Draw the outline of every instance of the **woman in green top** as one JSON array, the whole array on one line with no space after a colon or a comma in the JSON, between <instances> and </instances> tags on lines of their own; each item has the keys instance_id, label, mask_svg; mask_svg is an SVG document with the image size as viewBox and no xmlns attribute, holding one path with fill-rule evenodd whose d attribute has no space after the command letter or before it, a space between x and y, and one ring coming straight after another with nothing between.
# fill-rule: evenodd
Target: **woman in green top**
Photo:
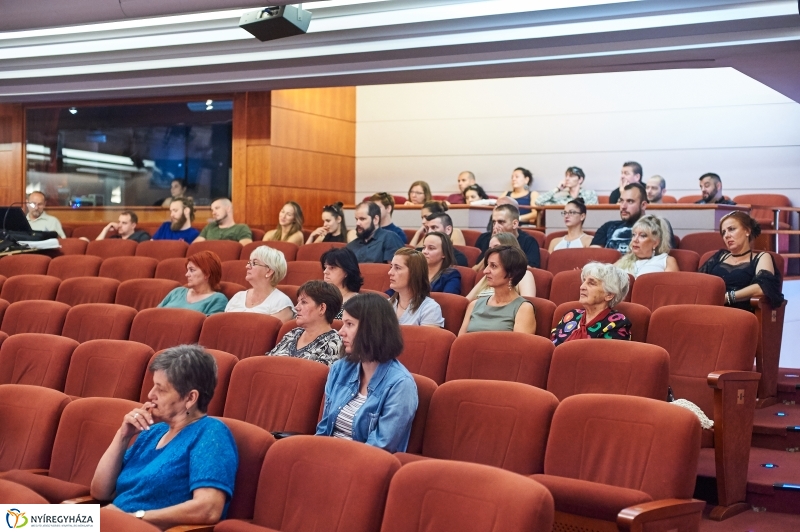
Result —
<instances>
[{"instance_id":1,"label":"woman in green top","mask_svg":"<svg viewBox=\"0 0 800 532\"><path fill-rule=\"evenodd\" d=\"M210 251L201 251L187 258L186 263L187 271L186 276L187 282L186 286L173 289L157 307L190 309L209 315L224 311L228 300L222 293L218 292L221 278L221 261L215 253Z\"/></svg>"}]
</instances>

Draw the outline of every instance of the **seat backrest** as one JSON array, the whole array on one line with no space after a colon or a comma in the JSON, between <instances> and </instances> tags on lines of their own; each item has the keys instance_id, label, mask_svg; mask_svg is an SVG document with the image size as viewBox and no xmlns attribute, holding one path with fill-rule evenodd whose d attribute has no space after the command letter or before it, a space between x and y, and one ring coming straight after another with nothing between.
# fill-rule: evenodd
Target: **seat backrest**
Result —
<instances>
[{"instance_id":1,"label":"seat backrest","mask_svg":"<svg viewBox=\"0 0 800 532\"><path fill-rule=\"evenodd\" d=\"M8 277L25 274L34 274L45 275L51 260L49 256L29 253L13 255L3 257L0 261L0 275Z\"/></svg>"},{"instance_id":2,"label":"seat backrest","mask_svg":"<svg viewBox=\"0 0 800 532\"><path fill-rule=\"evenodd\" d=\"M297 432L304 434L314 434L319 417L320 407L328 374L328 367L321 363L292 357L274 356L261 356L239 361L232 372L223 416L255 424L269 431Z\"/></svg>"},{"instance_id":3,"label":"seat backrest","mask_svg":"<svg viewBox=\"0 0 800 532\"><path fill-rule=\"evenodd\" d=\"M181 240L150 240L142 242L137 246L135 255L140 256L153 258L159 261L170 258L185 258L188 247L187 243Z\"/></svg>"},{"instance_id":4,"label":"seat backrest","mask_svg":"<svg viewBox=\"0 0 800 532\"><path fill-rule=\"evenodd\" d=\"M138 312L133 320L128 339L137 342L150 346L154 351L158 351L179 345L197 343L200 337L200 332L206 318L203 313L188 309L166 308L150 308Z\"/></svg>"},{"instance_id":5,"label":"seat backrest","mask_svg":"<svg viewBox=\"0 0 800 532\"><path fill-rule=\"evenodd\" d=\"M444 329L454 334L458 334L464 319L469 302L464 296L453 294L438 292L432 292L429 296L440 305L444 321Z\"/></svg>"},{"instance_id":6,"label":"seat backrest","mask_svg":"<svg viewBox=\"0 0 800 532\"><path fill-rule=\"evenodd\" d=\"M456 269L461 275L461 295L466 297L475 285L477 275L475 271L470 268L456 265L451 266Z\"/></svg>"},{"instance_id":7,"label":"seat backrest","mask_svg":"<svg viewBox=\"0 0 800 532\"><path fill-rule=\"evenodd\" d=\"M546 235L542 231L534 229L526 229L521 227L520 229L536 240L540 248L545 248Z\"/></svg>"},{"instance_id":8,"label":"seat backrest","mask_svg":"<svg viewBox=\"0 0 800 532\"><path fill-rule=\"evenodd\" d=\"M454 248L463 253L467 260L467 264L470 268L476 264L482 252L479 248L472 246L468 246L454 245Z\"/></svg>"},{"instance_id":9,"label":"seat backrest","mask_svg":"<svg viewBox=\"0 0 800 532\"><path fill-rule=\"evenodd\" d=\"M351 532L373 532L379 529L391 477L400 467L400 463L393 455L375 447L343 439L308 436L295 436L277 441L268 451L260 474L253 523L259 526L286 532L303 532L311 530L339 530Z\"/></svg>"},{"instance_id":10,"label":"seat backrest","mask_svg":"<svg viewBox=\"0 0 800 532\"><path fill-rule=\"evenodd\" d=\"M88 303L114 303L117 291L120 284L119 280L103 277L74 277L61 281L56 297L56 301L62 302L72 306Z\"/></svg>"},{"instance_id":11,"label":"seat backrest","mask_svg":"<svg viewBox=\"0 0 800 532\"><path fill-rule=\"evenodd\" d=\"M691 498L695 487L701 435L701 427L695 415L686 409L665 402L641 397L603 394L579 394L567 398L560 403L552 419L545 457L544 470L546 474L643 491L656 500L676 498L683 499Z\"/></svg>"},{"instance_id":12,"label":"seat backrest","mask_svg":"<svg viewBox=\"0 0 800 532\"><path fill-rule=\"evenodd\" d=\"M746 204L773 207L792 207L791 201L787 196L780 194L744 194L733 197L733 201L738 204ZM774 214L773 210L766 208L753 208L750 212L750 216L757 220L761 224L770 224L774 222ZM783 223L788 223L790 211L781 211L779 215L779 221Z\"/></svg>"},{"instance_id":13,"label":"seat backrest","mask_svg":"<svg viewBox=\"0 0 800 532\"><path fill-rule=\"evenodd\" d=\"M132 322L137 313L135 309L122 305L99 303L90 303L73 306L68 313L62 331L62 335L74 339L81 343L90 340L103 339L128 340Z\"/></svg>"},{"instance_id":14,"label":"seat backrest","mask_svg":"<svg viewBox=\"0 0 800 532\"><path fill-rule=\"evenodd\" d=\"M700 407L708 417L713 419L713 391L707 384L708 373L721 370L752 371L759 332L758 321L752 313L733 308L703 305L673 305L659 308L652 313L648 334L647 343L663 347L670 355L670 383L676 399L686 398Z\"/></svg>"},{"instance_id":15,"label":"seat backrest","mask_svg":"<svg viewBox=\"0 0 800 532\"><path fill-rule=\"evenodd\" d=\"M418 405L413 419L408 443L406 452L416 454L421 454L423 445L425 431L430 403L434 393L438 386L433 380L424 376L412 373L417 388L418 400Z\"/></svg>"},{"instance_id":16,"label":"seat backrest","mask_svg":"<svg viewBox=\"0 0 800 532\"><path fill-rule=\"evenodd\" d=\"M652 311L664 306L680 304L711 305L720 305L724 304L725 284L721 277L694 272L663 272L643 275L638 278L633 288L632 302L645 306Z\"/></svg>"},{"instance_id":17,"label":"seat backrest","mask_svg":"<svg viewBox=\"0 0 800 532\"><path fill-rule=\"evenodd\" d=\"M186 258L170 258L168 259L164 259L159 262L154 277L162 279L170 279L175 281L182 285L186 284Z\"/></svg>"},{"instance_id":18,"label":"seat backrest","mask_svg":"<svg viewBox=\"0 0 800 532\"><path fill-rule=\"evenodd\" d=\"M281 284L294 285L299 286L307 281L316 279L323 280L323 272L319 261L292 261L287 264L287 274L281 282Z\"/></svg>"},{"instance_id":19,"label":"seat backrest","mask_svg":"<svg viewBox=\"0 0 800 532\"><path fill-rule=\"evenodd\" d=\"M493 332L474 332L458 337L453 344L448 362L446 381L462 379L479 379L519 382L545 389L550 362L554 347L548 339L526 333L514 332Z\"/></svg>"},{"instance_id":20,"label":"seat backrest","mask_svg":"<svg viewBox=\"0 0 800 532\"><path fill-rule=\"evenodd\" d=\"M322 255L331 249L346 247L347 243L337 242L321 242L319 243L305 244L298 249L294 260L301 261L314 261L319 262Z\"/></svg>"},{"instance_id":21,"label":"seat backrest","mask_svg":"<svg viewBox=\"0 0 800 532\"><path fill-rule=\"evenodd\" d=\"M59 243L61 247L60 250L61 255L84 255L89 243L79 238L67 238L65 239L59 239Z\"/></svg>"},{"instance_id":22,"label":"seat backrest","mask_svg":"<svg viewBox=\"0 0 800 532\"><path fill-rule=\"evenodd\" d=\"M545 299L549 299L554 275L546 270L537 268L527 267L533 276L536 289L536 297Z\"/></svg>"},{"instance_id":23,"label":"seat backrest","mask_svg":"<svg viewBox=\"0 0 800 532\"><path fill-rule=\"evenodd\" d=\"M675 196L667 195L663 195L662 198L661 202L664 203L673 204L677 203L677 199Z\"/></svg>"},{"instance_id":24,"label":"seat backrest","mask_svg":"<svg viewBox=\"0 0 800 532\"><path fill-rule=\"evenodd\" d=\"M462 532L475 530L498 531L549 531L553 528L554 514L554 503L551 493L540 484L531 479L495 468L476 464L442 461L423 461L404 465L391 480L381 532Z\"/></svg>"},{"instance_id":25,"label":"seat backrest","mask_svg":"<svg viewBox=\"0 0 800 532\"><path fill-rule=\"evenodd\" d=\"M468 246L473 246L477 243L477 239L479 238L482 233L481 231L466 229L461 229L462 235L464 236L465 244Z\"/></svg>"},{"instance_id":26,"label":"seat backrest","mask_svg":"<svg viewBox=\"0 0 800 532\"><path fill-rule=\"evenodd\" d=\"M221 261L234 260L238 260L242 251L242 245L238 242L227 240L208 240L204 241L191 243L186 251L186 257L189 257L201 251L211 251L217 254Z\"/></svg>"},{"instance_id":27,"label":"seat backrest","mask_svg":"<svg viewBox=\"0 0 800 532\"><path fill-rule=\"evenodd\" d=\"M548 377L547 389L561 401L570 396L585 393L596 393L640 396L660 400L666 400L669 377L669 355L662 347L636 342L615 342L592 339L582 339L563 343L555 348Z\"/></svg>"},{"instance_id":28,"label":"seat backrest","mask_svg":"<svg viewBox=\"0 0 800 532\"><path fill-rule=\"evenodd\" d=\"M7 338L0 347L0 384L22 384L40 386L60 391L64 390L67 372L72 354L78 343L71 339L49 334L21 333Z\"/></svg>"},{"instance_id":29,"label":"seat backrest","mask_svg":"<svg viewBox=\"0 0 800 532\"><path fill-rule=\"evenodd\" d=\"M56 296L61 280L55 277L45 275L25 274L8 278L3 284L0 290L0 298L4 299L12 303L27 300L54 300Z\"/></svg>"},{"instance_id":30,"label":"seat backrest","mask_svg":"<svg viewBox=\"0 0 800 532\"><path fill-rule=\"evenodd\" d=\"M9 335L24 333L37 333L61 335L67 314L71 307L63 303L52 301L21 301L11 304L5 312L0 330Z\"/></svg>"},{"instance_id":31,"label":"seat backrest","mask_svg":"<svg viewBox=\"0 0 800 532\"><path fill-rule=\"evenodd\" d=\"M557 306L552 302L546 299L539 297L526 297L524 298L532 303L535 312L536 326L535 334L544 338L550 339L551 323Z\"/></svg>"},{"instance_id":32,"label":"seat backrest","mask_svg":"<svg viewBox=\"0 0 800 532\"><path fill-rule=\"evenodd\" d=\"M10 305L10 303L4 299L0 299L0 323L2 323L4 316L6 311ZM4 281L2 280L4 279L0 278L0 282ZM8 334L4 333L7 338Z\"/></svg>"},{"instance_id":33,"label":"seat backrest","mask_svg":"<svg viewBox=\"0 0 800 532\"><path fill-rule=\"evenodd\" d=\"M114 303L131 307L139 311L156 307L166 296L171 291L181 285L175 281L167 279L132 279L122 282L116 292Z\"/></svg>"},{"instance_id":34,"label":"seat backrest","mask_svg":"<svg viewBox=\"0 0 800 532\"><path fill-rule=\"evenodd\" d=\"M700 256L710 251L717 251L726 247L724 241L718 232L701 232L686 234L681 240L680 250L690 250L695 252Z\"/></svg>"},{"instance_id":35,"label":"seat backrest","mask_svg":"<svg viewBox=\"0 0 800 532\"><path fill-rule=\"evenodd\" d=\"M132 279L153 278L158 264L158 260L148 257L112 257L104 260L98 275L101 277L107 277L116 279L121 282Z\"/></svg>"},{"instance_id":36,"label":"seat backrest","mask_svg":"<svg viewBox=\"0 0 800 532\"><path fill-rule=\"evenodd\" d=\"M91 241L96 239L100 234L106 225L101 223L90 224L80 225L74 228L71 234L71 238L85 238Z\"/></svg>"},{"instance_id":37,"label":"seat backrest","mask_svg":"<svg viewBox=\"0 0 800 532\"><path fill-rule=\"evenodd\" d=\"M134 256L138 245L137 241L122 239L105 239L100 241L96 240L91 241L87 246L85 254L98 256L104 259L115 257L129 257Z\"/></svg>"},{"instance_id":38,"label":"seat backrest","mask_svg":"<svg viewBox=\"0 0 800 532\"><path fill-rule=\"evenodd\" d=\"M681 197L677 199L677 203L684 204L690 204L695 203L700 200L702 199L702 195L687 195Z\"/></svg>"},{"instance_id":39,"label":"seat backrest","mask_svg":"<svg viewBox=\"0 0 800 532\"><path fill-rule=\"evenodd\" d=\"M76 277L97 276L99 272L103 259L93 255L65 255L53 258L48 267L47 275L53 276L65 280L69 278Z\"/></svg>"},{"instance_id":40,"label":"seat backrest","mask_svg":"<svg viewBox=\"0 0 800 532\"><path fill-rule=\"evenodd\" d=\"M222 263L222 275L221 280L223 281L235 283L244 286L248 286L249 284L246 279L247 266L248 260L235 260L233 261L227 261Z\"/></svg>"},{"instance_id":41,"label":"seat backrest","mask_svg":"<svg viewBox=\"0 0 800 532\"><path fill-rule=\"evenodd\" d=\"M540 263L539 268L547 271L549 264L549 260L550 254L548 250L540 247Z\"/></svg>"},{"instance_id":42,"label":"seat backrest","mask_svg":"<svg viewBox=\"0 0 800 532\"><path fill-rule=\"evenodd\" d=\"M45 469L49 467L53 445L62 411L70 403L70 399L64 393L40 386L17 384L1 384L0 389L0 445L0 472L16 469Z\"/></svg>"},{"instance_id":43,"label":"seat backrest","mask_svg":"<svg viewBox=\"0 0 800 532\"><path fill-rule=\"evenodd\" d=\"M73 353L64 390L68 395L82 397L115 397L135 401L139 399L144 375L148 363L154 352L149 346L135 342L123 340L90 340L78 346Z\"/></svg>"},{"instance_id":44,"label":"seat backrest","mask_svg":"<svg viewBox=\"0 0 800 532\"><path fill-rule=\"evenodd\" d=\"M669 255L675 259L678 264L679 270L685 272L696 272L699 266L700 256L695 251L683 249L671 249Z\"/></svg>"},{"instance_id":45,"label":"seat backrest","mask_svg":"<svg viewBox=\"0 0 800 532\"><path fill-rule=\"evenodd\" d=\"M386 292L389 288L389 282L388 273L390 268L390 264L376 263L362 263L358 266L364 280L363 288L382 292Z\"/></svg>"},{"instance_id":46,"label":"seat backrest","mask_svg":"<svg viewBox=\"0 0 800 532\"><path fill-rule=\"evenodd\" d=\"M457 336L445 329L427 326L401 325L400 327L403 340L403 350L397 359L412 373L422 375L431 379L437 384L442 384L445 380L447 365L450 349Z\"/></svg>"},{"instance_id":47,"label":"seat backrest","mask_svg":"<svg viewBox=\"0 0 800 532\"><path fill-rule=\"evenodd\" d=\"M199 343L205 347L224 351L237 356L240 360L248 357L264 355L275 346L277 335L282 323L279 319L272 316L255 313L219 313L207 317L203 324L199 339Z\"/></svg>"},{"instance_id":48,"label":"seat backrest","mask_svg":"<svg viewBox=\"0 0 800 532\"><path fill-rule=\"evenodd\" d=\"M566 249L555 252L551 255L546 269L555 275L560 272L584 268L582 267L590 261L614 264L621 256L619 252L613 249L605 248L577 248L575 249Z\"/></svg>"},{"instance_id":49,"label":"seat backrest","mask_svg":"<svg viewBox=\"0 0 800 532\"><path fill-rule=\"evenodd\" d=\"M645 343L647 336L651 314L650 310L642 305L622 301L614 308L623 314L631 323L631 340L635 342ZM583 305L578 301L569 301L559 305L555 310L553 315L551 332L566 313L575 309L583 309Z\"/></svg>"},{"instance_id":50,"label":"seat backrest","mask_svg":"<svg viewBox=\"0 0 800 532\"><path fill-rule=\"evenodd\" d=\"M242 247L236 259L249 260L253 250L261 246L267 246L277 250L283 253L286 262L291 262L300 259L296 259L299 248L296 244L290 242L280 241L256 241ZM224 260L232 260L230 259L221 259Z\"/></svg>"},{"instance_id":51,"label":"seat backrest","mask_svg":"<svg viewBox=\"0 0 800 532\"><path fill-rule=\"evenodd\" d=\"M229 301L235 295L240 292L248 290L246 286L231 282L221 281L220 283L219 292L222 293Z\"/></svg>"},{"instance_id":52,"label":"seat backrest","mask_svg":"<svg viewBox=\"0 0 800 532\"><path fill-rule=\"evenodd\" d=\"M429 409L422 454L426 457L470 462L493 466L526 475L542 472L549 424L559 402L550 392L526 384L488 380L458 380L444 383L435 392Z\"/></svg>"},{"instance_id":53,"label":"seat backrest","mask_svg":"<svg viewBox=\"0 0 800 532\"><path fill-rule=\"evenodd\" d=\"M282 292L289 298L295 306L297 303L297 293L299 289L299 285L286 285L282 284L275 287Z\"/></svg>"},{"instance_id":54,"label":"seat backrest","mask_svg":"<svg viewBox=\"0 0 800 532\"><path fill-rule=\"evenodd\" d=\"M550 300L559 305L563 303L578 300L580 292L580 287L582 283L581 276L581 271L577 270L569 270L560 272L554 275L550 293Z\"/></svg>"}]
</instances>

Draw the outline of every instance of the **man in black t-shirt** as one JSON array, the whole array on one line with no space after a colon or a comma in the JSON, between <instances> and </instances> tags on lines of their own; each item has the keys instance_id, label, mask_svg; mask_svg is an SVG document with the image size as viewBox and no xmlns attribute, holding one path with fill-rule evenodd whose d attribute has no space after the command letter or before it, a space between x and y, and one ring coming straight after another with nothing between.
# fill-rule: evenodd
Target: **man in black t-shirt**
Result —
<instances>
[{"instance_id":1,"label":"man in black t-shirt","mask_svg":"<svg viewBox=\"0 0 800 532\"><path fill-rule=\"evenodd\" d=\"M615 189L610 193L609 200L609 204L615 204L619 202L622 192L627 185L634 183L640 183L643 173L642 167L639 163L632 161L624 162L620 176L620 184L619 188Z\"/></svg>"},{"instance_id":2,"label":"man in black t-shirt","mask_svg":"<svg viewBox=\"0 0 800 532\"><path fill-rule=\"evenodd\" d=\"M702 195L702 199L696 202L696 204L709 204L732 205L736 205L736 203L723 195L722 188L722 184L720 176L714 173L707 173L699 178L701 191Z\"/></svg>"},{"instance_id":3,"label":"man in black t-shirt","mask_svg":"<svg viewBox=\"0 0 800 532\"><path fill-rule=\"evenodd\" d=\"M528 265L536 268L540 268L540 249L537 241L532 237L523 231L519 230L519 209L512 205L508 204L503 204L495 207L492 214L492 220L493 228L491 232L482 233L476 241L476 245L482 252L478 260L478 264L472 268L479 272L483 257L488 248L492 235L504 232L512 233L516 236L522 250L526 254Z\"/></svg>"},{"instance_id":4,"label":"man in black t-shirt","mask_svg":"<svg viewBox=\"0 0 800 532\"><path fill-rule=\"evenodd\" d=\"M620 220L605 222L596 232L591 243L591 247L603 247L617 250L622 254L628 253L632 234L632 228L638 219L646 213L647 200L646 191L640 183L625 185L619 202Z\"/></svg>"},{"instance_id":5,"label":"man in black t-shirt","mask_svg":"<svg viewBox=\"0 0 800 532\"><path fill-rule=\"evenodd\" d=\"M124 239L139 242L150 240L150 235L146 232L142 230L137 230L136 226L138 222L138 216L132 211L124 211L119 215L117 223L112 222L107 225L98 236L95 240L102 240L106 238L113 239Z\"/></svg>"}]
</instances>

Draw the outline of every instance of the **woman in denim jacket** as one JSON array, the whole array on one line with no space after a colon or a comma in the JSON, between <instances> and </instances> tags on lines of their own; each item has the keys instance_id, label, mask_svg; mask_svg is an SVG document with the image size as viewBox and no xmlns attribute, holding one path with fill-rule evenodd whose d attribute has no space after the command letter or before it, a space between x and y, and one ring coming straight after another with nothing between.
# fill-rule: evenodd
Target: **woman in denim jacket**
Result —
<instances>
[{"instance_id":1,"label":"woman in denim jacket","mask_svg":"<svg viewBox=\"0 0 800 532\"><path fill-rule=\"evenodd\" d=\"M332 365L325 388L325 403L322 417L317 427L316 435L332 436L366 443L392 452L405 451L408 444L412 423L418 404L418 396L415 381L407 369L395 359L402 353L403 343L397 319L390 303L380 295L367 293L353 297L346 302L343 310L343 325L339 332L345 352L344 357Z\"/></svg>"}]
</instances>

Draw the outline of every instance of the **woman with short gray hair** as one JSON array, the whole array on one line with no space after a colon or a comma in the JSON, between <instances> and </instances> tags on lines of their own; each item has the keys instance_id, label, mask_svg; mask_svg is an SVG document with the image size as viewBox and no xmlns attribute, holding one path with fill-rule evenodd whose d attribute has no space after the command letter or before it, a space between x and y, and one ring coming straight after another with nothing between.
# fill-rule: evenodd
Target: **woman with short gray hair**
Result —
<instances>
[{"instance_id":1,"label":"woman with short gray hair","mask_svg":"<svg viewBox=\"0 0 800 532\"><path fill-rule=\"evenodd\" d=\"M225 308L225 312L251 312L271 315L285 322L295 318L294 306L291 299L276 287L285 278L287 270L287 263L282 252L266 245L262 245L255 248L250 255L250 259L246 265L246 281L253 287L249 290L237 292L230 300Z\"/></svg>"},{"instance_id":2,"label":"woman with short gray hair","mask_svg":"<svg viewBox=\"0 0 800 532\"><path fill-rule=\"evenodd\" d=\"M624 314L614 309L627 295L629 287L629 278L627 273L614 265L595 262L591 262L585 265L581 273L580 302L583 308L571 310L565 314L551 333L551 339L556 346L564 342L577 339L600 338L626 340L631 340L631 323Z\"/></svg>"},{"instance_id":3,"label":"woman with short gray hair","mask_svg":"<svg viewBox=\"0 0 800 532\"><path fill-rule=\"evenodd\" d=\"M91 496L101 501L113 501L109 506L134 515L163 529L178 525L212 525L224 518L233 492L238 463L238 452L232 435L224 423L205 414L213 396L217 380L217 367L214 357L197 345L182 345L165 350L150 364L154 385L148 395L148 401L126 415L111 444L99 462L91 486ZM129 447L131 439L138 435L136 441Z\"/></svg>"}]
</instances>

